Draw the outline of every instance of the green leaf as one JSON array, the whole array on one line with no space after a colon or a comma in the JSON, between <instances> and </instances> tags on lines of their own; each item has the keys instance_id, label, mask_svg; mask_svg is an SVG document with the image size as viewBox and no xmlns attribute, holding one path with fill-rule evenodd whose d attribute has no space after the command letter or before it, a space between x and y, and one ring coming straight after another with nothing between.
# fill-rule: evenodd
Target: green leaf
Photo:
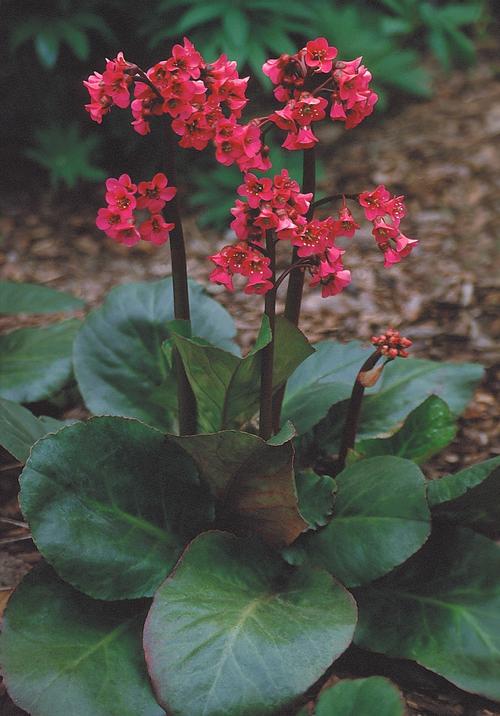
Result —
<instances>
[{"instance_id":1,"label":"green leaf","mask_svg":"<svg viewBox=\"0 0 500 716\"><path fill-rule=\"evenodd\" d=\"M65 386L72 374L72 354L73 342L80 325L80 320L72 319L40 328L23 328L0 336L0 396L13 401L23 403L39 401L48 398Z\"/></svg>"},{"instance_id":2,"label":"green leaf","mask_svg":"<svg viewBox=\"0 0 500 716\"><path fill-rule=\"evenodd\" d=\"M334 404L349 397L356 376L361 366L370 353L369 349L363 348L359 342L353 341L347 344L343 344L332 341L325 341L312 346L316 351L298 367L288 381L282 410L282 421L290 420L295 426L299 434L305 433L325 417L330 407Z\"/></svg>"},{"instance_id":3,"label":"green leaf","mask_svg":"<svg viewBox=\"0 0 500 716\"><path fill-rule=\"evenodd\" d=\"M356 592L361 617L354 641L361 647L393 657L413 659L426 668L441 675L462 689L496 700L500 700L500 579L500 548L490 540L469 530L452 527L436 531L423 549L397 571L380 581Z\"/></svg>"},{"instance_id":4,"label":"green leaf","mask_svg":"<svg viewBox=\"0 0 500 716\"><path fill-rule=\"evenodd\" d=\"M425 478L417 466L412 462L395 457L386 456L370 458L355 464L341 472L336 478L337 492L332 519L325 528L305 536L303 542L309 556L313 562L327 569L347 586L356 586L365 584L384 575L406 560L424 544L430 532L430 517L426 499Z\"/></svg>"},{"instance_id":5,"label":"green leaf","mask_svg":"<svg viewBox=\"0 0 500 716\"><path fill-rule=\"evenodd\" d=\"M218 348L185 338L179 335L174 335L173 340L180 354L190 383L197 400L199 427L204 432L215 432L222 429L240 427L256 413L259 407L260 391L261 349L269 343L271 336L266 317L253 350L244 358L239 358ZM275 390L279 388L293 371L313 350L302 333L284 318L277 318L275 330L275 348L273 378L273 386Z\"/></svg>"},{"instance_id":6,"label":"green leaf","mask_svg":"<svg viewBox=\"0 0 500 716\"><path fill-rule=\"evenodd\" d=\"M218 502L217 511L218 520L228 529L245 535L258 533L264 540L276 546L281 546L292 543L307 527L299 512L293 472L293 448L291 442L273 445L252 434L228 430L214 434L176 437L170 437L193 458L198 467L202 479L207 483Z\"/></svg>"},{"instance_id":7,"label":"green leaf","mask_svg":"<svg viewBox=\"0 0 500 716\"><path fill-rule=\"evenodd\" d=\"M461 4L455 3L451 3L439 9L439 14L442 20L451 25L457 27L473 24L479 21L481 17L482 3L477 1L469 4L465 3Z\"/></svg>"},{"instance_id":8,"label":"green leaf","mask_svg":"<svg viewBox=\"0 0 500 716\"><path fill-rule=\"evenodd\" d=\"M55 67L59 53L60 38L53 28L46 27L36 34L34 42L36 52L42 64L48 69L52 69Z\"/></svg>"},{"instance_id":9,"label":"green leaf","mask_svg":"<svg viewBox=\"0 0 500 716\"><path fill-rule=\"evenodd\" d=\"M274 714L310 687L349 645L356 620L356 608L351 595L325 572L308 568L291 571L280 558L255 544L241 541L228 533L210 532L199 536L189 547L173 573L158 590L145 625L144 641L147 664L158 699L167 711L182 716L262 716Z\"/></svg>"},{"instance_id":10,"label":"green leaf","mask_svg":"<svg viewBox=\"0 0 500 716\"><path fill-rule=\"evenodd\" d=\"M300 472L295 475L295 479L300 513L304 517L310 528L314 529L326 525L333 509L335 494L337 487L334 479L326 475L318 475L311 470L303 472Z\"/></svg>"},{"instance_id":11,"label":"green leaf","mask_svg":"<svg viewBox=\"0 0 500 716\"><path fill-rule=\"evenodd\" d=\"M434 519L470 528L490 536L497 537L500 531L500 456L466 468L459 472L428 483L428 499Z\"/></svg>"},{"instance_id":12,"label":"green leaf","mask_svg":"<svg viewBox=\"0 0 500 716\"><path fill-rule=\"evenodd\" d=\"M49 418L38 418L27 409L17 403L0 398L0 443L4 448L21 462L26 462L32 445L40 438L44 436L49 432L54 432L65 425L64 422Z\"/></svg>"},{"instance_id":13,"label":"green leaf","mask_svg":"<svg viewBox=\"0 0 500 716\"><path fill-rule=\"evenodd\" d=\"M108 604L90 599L58 579L50 568L46 565L35 569L26 576L9 601L5 614L0 645L4 675L12 698L18 706L36 716L153 716L166 716L155 700L148 679L141 646L141 634L144 617L144 605Z\"/></svg>"},{"instance_id":14,"label":"green leaf","mask_svg":"<svg viewBox=\"0 0 500 716\"><path fill-rule=\"evenodd\" d=\"M39 314L78 310L84 307L84 301L66 293L41 285L8 281L0 281L0 314L7 315L15 315L21 313Z\"/></svg>"},{"instance_id":15,"label":"green leaf","mask_svg":"<svg viewBox=\"0 0 500 716\"><path fill-rule=\"evenodd\" d=\"M239 7L229 6L223 14L222 21L223 28L227 41L231 42L231 45L237 48L244 46L249 36L250 28L247 18L244 12Z\"/></svg>"},{"instance_id":16,"label":"green leaf","mask_svg":"<svg viewBox=\"0 0 500 716\"><path fill-rule=\"evenodd\" d=\"M206 490L200 486L197 470L191 459L160 432L135 420L113 417L101 417L67 427L40 440L33 448L21 478L20 503L38 548L62 578L91 596L102 599L134 598L151 595L171 569L187 541L208 525L212 516L211 501Z\"/></svg>"},{"instance_id":17,"label":"green leaf","mask_svg":"<svg viewBox=\"0 0 500 716\"><path fill-rule=\"evenodd\" d=\"M343 680L332 687L322 691L317 701L315 709L315 716L373 716L375 703L377 716L405 716L405 705L401 694L394 684L384 677L378 676L372 676L367 678Z\"/></svg>"},{"instance_id":18,"label":"green leaf","mask_svg":"<svg viewBox=\"0 0 500 716\"><path fill-rule=\"evenodd\" d=\"M445 447L454 439L457 430L455 418L444 401L436 396L431 396L409 414L400 430L390 437L385 439L373 439L361 441L356 444L355 450L363 457L370 457L378 455L393 455L412 460L419 464L424 462Z\"/></svg>"},{"instance_id":19,"label":"green leaf","mask_svg":"<svg viewBox=\"0 0 500 716\"><path fill-rule=\"evenodd\" d=\"M224 14L224 10L227 10L227 3L223 2L212 2L208 4L202 3L194 5L187 10L175 26L176 34L180 35L191 30L196 27L203 25L213 20L220 18Z\"/></svg>"},{"instance_id":20,"label":"green leaf","mask_svg":"<svg viewBox=\"0 0 500 716\"><path fill-rule=\"evenodd\" d=\"M174 318L171 277L161 281L129 284L112 289L101 307L91 312L85 321L75 343L75 372L82 395L88 408L94 413L118 414L137 418L160 429L172 428L175 416L167 407L173 400L165 397L165 392L176 393L173 387L173 371L162 349L162 343L171 336L167 323ZM193 335L201 336L221 347L234 352L237 348L232 340L236 332L232 319L222 306L207 296L199 284L190 281L190 294Z\"/></svg>"},{"instance_id":21,"label":"green leaf","mask_svg":"<svg viewBox=\"0 0 500 716\"><path fill-rule=\"evenodd\" d=\"M373 388L367 389L363 401L358 432L358 439L363 439L390 435L399 427L410 412L431 395L436 395L445 401L454 415L458 415L464 410L472 395L475 388L482 378L484 370L480 365L469 363L447 363L421 359L409 359L397 358L385 367L381 378ZM317 428L316 439L323 449L333 453L337 451L348 404L345 400L333 407L328 416Z\"/></svg>"},{"instance_id":22,"label":"green leaf","mask_svg":"<svg viewBox=\"0 0 500 716\"><path fill-rule=\"evenodd\" d=\"M60 19L58 23L60 30L60 36L64 39L65 43L72 51L77 58L82 61L88 59L90 49L89 40L85 32L72 22L66 20Z\"/></svg>"}]
</instances>

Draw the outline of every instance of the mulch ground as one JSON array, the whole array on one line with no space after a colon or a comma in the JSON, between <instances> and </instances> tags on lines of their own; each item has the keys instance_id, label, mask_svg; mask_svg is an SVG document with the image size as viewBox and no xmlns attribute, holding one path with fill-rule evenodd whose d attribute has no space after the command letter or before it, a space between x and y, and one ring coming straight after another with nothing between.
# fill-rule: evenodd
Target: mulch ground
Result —
<instances>
[{"instance_id":1,"label":"mulch ground","mask_svg":"<svg viewBox=\"0 0 500 716\"><path fill-rule=\"evenodd\" d=\"M328 338L365 340L390 324L414 340L412 356L455 361L480 361L486 368L486 376L461 421L456 440L423 470L431 479L500 454L498 397L500 382L500 283L498 198L500 190L500 84L486 56L475 68L442 79L432 100L411 104L386 118L348 133L333 125L323 130L327 171L317 196L343 191L358 192L384 182L393 192L407 196L408 215L402 227L406 234L421 241L416 251L400 265L386 271L368 230L346 245L345 264L353 273L353 284L339 296L325 301L314 291L306 291L300 326L312 341ZM58 198L39 188L32 195L0 196L0 270L3 278L41 283L73 292L92 305L99 304L108 290L115 284L162 277L170 271L168 251L144 245L130 250L113 244L97 231L93 222L100 200L96 195ZM423 670L406 678L407 667L378 660L375 669L381 666L404 688L409 716L500 716L500 707L464 694ZM220 232L200 231L193 216L186 221L190 276L205 283L211 268L205 257L230 240ZM4 544L0 568L0 605L25 572L40 558L28 539ZM211 285L210 289L235 317L242 346L248 348L255 335L261 311L261 299L237 293L230 295ZM16 502L18 468L5 453L0 468L0 517L23 521ZM40 322L39 318L0 318L0 331ZM2 539L26 537L24 527L3 523ZM20 714L0 692L0 715ZM340 673L351 674L348 662ZM79 406L68 414L78 414Z\"/></svg>"}]
</instances>

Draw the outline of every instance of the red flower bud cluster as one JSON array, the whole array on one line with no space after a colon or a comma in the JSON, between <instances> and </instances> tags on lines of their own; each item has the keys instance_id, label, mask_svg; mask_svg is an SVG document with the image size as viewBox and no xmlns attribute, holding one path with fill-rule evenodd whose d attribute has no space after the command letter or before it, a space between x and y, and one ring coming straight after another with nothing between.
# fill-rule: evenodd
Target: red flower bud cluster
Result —
<instances>
[{"instance_id":1,"label":"red flower bud cluster","mask_svg":"<svg viewBox=\"0 0 500 716\"><path fill-rule=\"evenodd\" d=\"M106 197L107 207L99 209L96 221L96 226L118 243L129 246L136 245L141 239L159 245L165 243L169 237L169 232L174 228L175 224L165 222L161 212L167 202L173 199L177 191L176 187L167 187L168 181L164 174L158 173L149 181L143 181L137 185L132 182L129 175L123 174L118 178L109 178L106 182ZM137 219L140 214L135 214L133 210L144 211L143 220L138 224Z\"/></svg>"},{"instance_id":2,"label":"red flower bud cluster","mask_svg":"<svg viewBox=\"0 0 500 716\"><path fill-rule=\"evenodd\" d=\"M385 333L371 338L372 344L377 347L380 354L391 359L398 357L408 357L408 352L406 349L412 345L412 341L409 339L400 335L399 331L391 328L388 328Z\"/></svg>"},{"instance_id":3,"label":"red flower bud cluster","mask_svg":"<svg viewBox=\"0 0 500 716\"><path fill-rule=\"evenodd\" d=\"M419 240L411 239L400 232L399 227L401 220L406 214L403 196L393 196L383 185L379 185L374 191L361 193L358 199L360 204L364 209L366 218L373 223L373 233L379 249L384 253L384 265L388 267L399 262L410 253L417 244Z\"/></svg>"},{"instance_id":4,"label":"red flower bud cluster","mask_svg":"<svg viewBox=\"0 0 500 716\"><path fill-rule=\"evenodd\" d=\"M286 103L284 108L273 113L268 119L288 133L282 146L290 150L307 149L313 147L318 140L312 129L312 124L325 118L327 110L331 119L343 121L346 128L352 128L358 124L367 116L371 114L378 97L369 87L372 75L361 62L361 57L349 62L337 61L337 48L328 45L326 38L317 38L293 55L282 54L279 58L268 60L263 66L263 71L276 86L274 94L279 101Z\"/></svg>"},{"instance_id":5,"label":"red flower bud cluster","mask_svg":"<svg viewBox=\"0 0 500 716\"><path fill-rule=\"evenodd\" d=\"M217 160L226 165L237 163L242 171L250 169L268 170L271 165L267 156L268 150L263 143L258 123L240 124L238 120L248 101L245 94L248 78L239 78L236 62L227 60L226 55L221 55L215 63L207 64L191 42L185 37L183 45L175 45L170 58L159 62L141 75L137 66L127 62L121 52L114 61L108 61L106 70L103 74L95 73L84 83L90 94L92 103L85 105L92 118L99 123L113 105L124 108L130 105L133 117L132 125L139 134L144 135L150 132L150 121L153 116L167 115L171 118L173 131L181 137L180 146L203 150L211 141L215 144ZM135 78L134 97L131 102L130 87Z\"/></svg>"}]
</instances>

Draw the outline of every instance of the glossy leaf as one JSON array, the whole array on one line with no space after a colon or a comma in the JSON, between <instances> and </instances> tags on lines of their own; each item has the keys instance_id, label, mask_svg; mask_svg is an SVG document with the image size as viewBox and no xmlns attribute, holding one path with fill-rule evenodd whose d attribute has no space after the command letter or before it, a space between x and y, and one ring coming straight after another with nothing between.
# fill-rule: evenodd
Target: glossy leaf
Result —
<instances>
[{"instance_id":1,"label":"glossy leaf","mask_svg":"<svg viewBox=\"0 0 500 716\"><path fill-rule=\"evenodd\" d=\"M500 586L500 547L488 539L469 530L452 527L436 531L423 549L397 571L378 582L355 592L361 615L354 641L361 647L393 657L412 659L449 680L460 688L496 700L500 700Z\"/></svg>"},{"instance_id":2,"label":"glossy leaf","mask_svg":"<svg viewBox=\"0 0 500 716\"><path fill-rule=\"evenodd\" d=\"M444 401L436 396L431 396L409 414L401 428L389 438L370 439L358 442L355 447L355 451L359 456L366 457L389 454L412 460L419 465L448 445L455 437L457 430L455 418Z\"/></svg>"},{"instance_id":3,"label":"glossy leaf","mask_svg":"<svg viewBox=\"0 0 500 716\"><path fill-rule=\"evenodd\" d=\"M374 716L374 707L376 703L376 716L405 716L405 705L401 694L394 684L386 678L379 676L372 676L367 678L353 679L346 679L321 692L315 707L315 716Z\"/></svg>"},{"instance_id":4,"label":"glossy leaf","mask_svg":"<svg viewBox=\"0 0 500 716\"><path fill-rule=\"evenodd\" d=\"M430 532L430 517L426 499L425 479L419 468L413 462L390 456L371 458L358 462L346 469L336 477L337 491L332 520L325 528L304 537L304 545L312 561L324 567L348 586L356 586L367 583L387 573L406 560L422 546Z\"/></svg>"},{"instance_id":5,"label":"glossy leaf","mask_svg":"<svg viewBox=\"0 0 500 716\"><path fill-rule=\"evenodd\" d=\"M36 402L48 398L65 386L72 374L72 353L73 343L80 324L77 319L72 319L39 328L24 328L0 336L0 396L12 401L22 403Z\"/></svg>"},{"instance_id":6,"label":"glossy leaf","mask_svg":"<svg viewBox=\"0 0 500 716\"><path fill-rule=\"evenodd\" d=\"M464 469L456 474L444 476L443 478L429 482L428 487L428 498L433 517L438 520L470 528L496 538L500 533L500 456Z\"/></svg>"},{"instance_id":7,"label":"glossy leaf","mask_svg":"<svg viewBox=\"0 0 500 716\"><path fill-rule=\"evenodd\" d=\"M318 475L311 470L300 472L295 475L296 488L298 493L299 509L301 514L311 528L316 529L327 524L328 520L332 513L336 489L337 489L335 479L326 475Z\"/></svg>"},{"instance_id":8,"label":"glossy leaf","mask_svg":"<svg viewBox=\"0 0 500 716\"><path fill-rule=\"evenodd\" d=\"M42 285L9 281L0 281L0 314L13 315L21 313L29 313L33 314L50 313L79 310L85 306L84 301L66 293Z\"/></svg>"},{"instance_id":9,"label":"glossy leaf","mask_svg":"<svg viewBox=\"0 0 500 716\"><path fill-rule=\"evenodd\" d=\"M223 431L215 434L170 437L193 458L198 467L200 476L209 486L212 493L218 501L217 510L218 519L229 529L244 534L258 533L264 540L276 546L281 546L291 543L308 527L298 510L293 468L293 448L291 442L273 446L253 434L235 431Z\"/></svg>"},{"instance_id":10,"label":"glossy leaf","mask_svg":"<svg viewBox=\"0 0 500 716\"><path fill-rule=\"evenodd\" d=\"M75 343L75 372L84 400L93 413L113 414L134 417L161 429L169 429L174 423L174 412L167 407L173 403L171 396L176 394L172 369L162 349L162 344L170 335L167 323L174 318L171 277L161 281L129 284L112 289L101 307L90 313L83 325ZM236 331L233 321L225 309L206 295L200 285L190 282L190 294L193 335L199 336L229 351L238 351L233 341Z\"/></svg>"},{"instance_id":11,"label":"glossy leaf","mask_svg":"<svg viewBox=\"0 0 500 716\"><path fill-rule=\"evenodd\" d=\"M35 445L21 477L20 503L38 549L64 579L91 596L103 599L118 599L150 596L172 568L187 541L207 525L212 515L211 500L199 483L197 470L192 460L160 432L135 420L115 417L103 417L70 426L44 438Z\"/></svg>"},{"instance_id":12,"label":"glossy leaf","mask_svg":"<svg viewBox=\"0 0 500 716\"><path fill-rule=\"evenodd\" d=\"M4 448L21 462L26 462L32 445L40 438L44 436L49 432L54 432L64 426L65 422L45 417L37 417L22 405L0 398L0 443Z\"/></svg>"},{"instance_id":13,"label":"glossy leaf","mask_svg":"<svg viewBox=\"0 0 500 716\"><path fill-rule=\"evenodd\" d=\"M268 325L264 320L255 348L244 358L239 358L218 348L176 335L174 341L181 355L186 372L198 404L198 417L200 428L203 432L215 432L223 429L239 427L259 410L260 384L261 349L271 341L271 335ZM307 358L313 350L304 336L296 327L284 319L278 318L276 322L275 354L274 359L273 382L274 389L279 388L301 362Z\"/></svg>"},{"instance_id":14,"label":"glossy leaf","mask_svg":"<svg viewBox=\"0 0 500 716\"><path fill-rule=\"evenodd\" d=\"M111 604L96 601L86 597L58 579L50 567L45 565L29 573L11 597L5 614L0 647L5 680L12 698L21 707L34 716L153 716L164 716L164 711L155 701L148 679L141 646L141 634L145 611L143 605Z\"/></svg>"},{"instance_id":15,"label":"glossy leaf","mask_svg":"<svg viewBox=\"0 0 500 716\"><path fill-rule=\"evenodd\" d=\"M407 415L431 395L436 395L446 402L455 417L462 412L471 398L475 388L482 378L484 370L480 365L469 363L444 363L421 359L409 359L397 358L386 366L379 381L373 387L367 389L363 401L358 432L358 440L393 434ZM332 407L327 418L319 424L316 430L316 440L323 449L333 453L337 451L347 409L347 400Z\"/></svg>"},{"instance_id":16,"label":"glossy leaf","mask_svg":"<svg viewBox=\"0 0 500 716\"><path fill-rule=\"evenodd\" d=\"M280 558L254 543L244 542L229 534L212 532L200 535L188 548L173 573L158 590L145 625L144 640L147 665L158 699L167 711L182 716L262 716L273 714L290 703L316 681L350 643L356 620L356 607L351 595L325 572L308 568L291 571Z\"/></svg>"},{"instance_id":17,"label":"glossy leaf","mask_svg":"<svg viewBox=\"0 0 500 716\"><path fill-rule=\"evenodd\" d=\"M290 420L295 426L299 434L305 433L325 417L330 407L334 404L349 397L357 374L361 366L371 352L356 341L344 344L333 341L323 341L314 346L315 352L298 367L288 381L282 410L282 421Z\"/></svg>"}]
</instances>

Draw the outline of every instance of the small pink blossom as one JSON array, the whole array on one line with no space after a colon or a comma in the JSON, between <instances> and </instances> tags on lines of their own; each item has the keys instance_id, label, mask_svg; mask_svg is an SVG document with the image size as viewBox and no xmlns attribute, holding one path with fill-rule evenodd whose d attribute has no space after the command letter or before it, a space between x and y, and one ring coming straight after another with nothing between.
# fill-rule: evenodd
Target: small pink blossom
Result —
<instances>
[{"instance_id":1,"label":"small pink blossom","mask_svg":"<svg viewBox=\"0 0 500 716\"><path fill-rule=\"evenodd\" d=\"M338 53L337 47L329 46L327 39L322 37L310 41L306 45L305 62L307 66L312 68L317 72L327 73L331 71L333 62Z\"/></svg>"}]
</instances>

